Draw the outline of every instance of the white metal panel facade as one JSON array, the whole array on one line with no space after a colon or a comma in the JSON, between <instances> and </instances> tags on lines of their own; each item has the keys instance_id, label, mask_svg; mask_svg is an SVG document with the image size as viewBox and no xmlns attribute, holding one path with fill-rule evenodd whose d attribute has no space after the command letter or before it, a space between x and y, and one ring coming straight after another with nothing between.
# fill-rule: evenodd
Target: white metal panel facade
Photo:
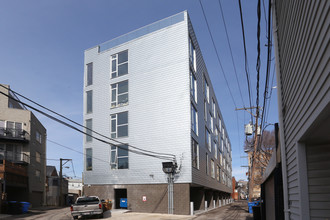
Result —
<instances>
[{"instance_id":1,"label":"white metal panel facade","mask_svg":"<svg viewBox=\"0 0 330 220\"><path fill-rule=\"evenodd\" d=\"M205 75L210 86L210 97L215 99L217 116L221 114L204 62L191 26L188 22L188 12L184 12L184 20L101 52L97 46L85 51L85 82L87 81L86 74L88 63L93 62L93 85L84 86L84 121L92 118L92 129L110 137L110 115L121 112L128 111L128 138L118 138L119 141L150 151L176 154L178 165L182 165L180 174L176 175L175 183L194 183L229 192L229 188L208 177L205 172L205 133L203 84ZM93 171L84 171L84 184L141 184L166 183L167 179L162 170L162 160L129 152L129 169L110 170L110 146L95 140L88 142L84 138L84 149L93 148ZM192 172L191 138L194 134L191 130L191 102L190 87L189 34L193 37L196 48L197 64L196 76L197 80L198 137L195 136L199 144L200 166L200 171ZM122 107L110 108L110 85L128 80L128 105ZM112 79L110 77L110 56L115 54L128 49L128 74ZM86 113L86 93L89 89L93 91L93 113ZM231 170L231 149L228 158ZM231 181L231 172L227 174ZM212 103L207 106L210 111ZM223 129L225 127L221 118ZM227 138L227 132L223 132ZM210 158L214 157L210 152Z\"/></svg>"}]
</instances>

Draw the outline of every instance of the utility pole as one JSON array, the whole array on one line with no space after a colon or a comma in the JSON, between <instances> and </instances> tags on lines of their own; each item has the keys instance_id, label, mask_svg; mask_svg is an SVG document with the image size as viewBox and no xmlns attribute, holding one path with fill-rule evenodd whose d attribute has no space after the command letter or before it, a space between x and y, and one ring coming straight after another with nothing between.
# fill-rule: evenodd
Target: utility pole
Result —
<instances>
[{"instance_id":1,"label":"utility pole","mask_svg":"<svg viewBox=\"0 0 330 220\"><path fill-rule=\"evenodd\" d=\"M255 182L254 163L254 162L256 155L258 143L258 135L259 129L258 125L259 113L259 108L257 107L252 107L248 108L244 107L246 108L237 108L234 110L245 110L251 114L255 119L254 134L254 142L253 151L251 157L251 165L249 168L249 185L248 189L249 197L249 202L251 202L253 197L253 190ZM256 109L256 113L255 116L252 112L248 111L253 109Z\"/></svg>"},{"instance_id":2,"label":"utility pole","mask_svg":"<svg viewBox=\"0 0 330 220\"><path fill-rule=\"evenodd\" d=\"M59 206L60 206L64 205L62 203L62 198L63 200L62 195L62 184L63 186L62 179L63 181L62 170L63 166L64 165L68 162L72 160L73 159L64 159L60 158L60 191L59 195L60 193L59 198ZM63 164L62 162L62 161L67 161Z\"/></svg>"}]
</instances>

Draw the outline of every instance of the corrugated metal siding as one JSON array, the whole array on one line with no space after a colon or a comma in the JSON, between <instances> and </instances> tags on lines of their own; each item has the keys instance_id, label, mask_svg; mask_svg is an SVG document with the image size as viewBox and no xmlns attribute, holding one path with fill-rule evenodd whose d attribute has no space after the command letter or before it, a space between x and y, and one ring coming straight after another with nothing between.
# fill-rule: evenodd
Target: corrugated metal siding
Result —
<instances>
[{"instance_id":1,"label":"corrugated metal siding","mask_svg":"<svg viewBox=\"0 0 330 220\"><path fill-rule=\"evenodd\" d=\"M301 218L299 187L298 181L299 175L299 170L297 162L297 141L309 127L316 116L314 112L319 112L321 107L328 102L326 95L329 91L330 80L329 77L330 68L329 63L329 28L330 24L329 13L330 1L288 1L276 0L275 4L277 20L277 29L279 61L280 70L277 71L280 75L280 80L281 92L283 123L285 147L287 159L287 175L289 200L290 218L297 219Z\"/></svg>"},{"instance_id":2,"label":"corrugated metal siding","mask_svg":"<svg viewBox=\"0 0 330 220\"><path fill-rule=\"evenodd\" d=\"M308 174L309 201L310 205L310 215L311 219L316 219L320 218L324 219L326 218L330 218L330 159L330 145L307 145L306 149Z\"/></svg>"}]
</instances>

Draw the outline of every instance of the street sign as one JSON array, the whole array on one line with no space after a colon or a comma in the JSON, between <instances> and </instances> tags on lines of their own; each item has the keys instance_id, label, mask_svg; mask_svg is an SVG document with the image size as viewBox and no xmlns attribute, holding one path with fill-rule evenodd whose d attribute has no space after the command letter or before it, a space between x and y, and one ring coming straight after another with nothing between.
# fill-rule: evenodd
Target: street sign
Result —
<instances>
[{"instance_id":1,"label":"street sign","mask_svg":"<svg viewBox=\"0 0 330 220\"><path fill-rule=\"evenodd\" d=\"M146 196L143 196L142 198L143 202L146 202L147 200Z\"/></svg>"}]
</instances>

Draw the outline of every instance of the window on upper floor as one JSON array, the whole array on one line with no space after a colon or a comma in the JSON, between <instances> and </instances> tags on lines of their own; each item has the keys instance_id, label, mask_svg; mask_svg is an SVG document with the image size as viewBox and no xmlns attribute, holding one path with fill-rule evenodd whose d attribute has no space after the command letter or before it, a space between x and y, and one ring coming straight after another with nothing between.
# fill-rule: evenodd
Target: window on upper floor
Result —
<instances>
[{"instance_id":1,"label":"window on upper floor","mask_svg":"<svg viewBox=\"0 0 330 220\"><path fill-rule=\"evenodd\" d=\"M93 138L92 137L92 119L87 119L86 122L86 134L87 132L86 138L86 142L91 142Z\"/></svg>"},{"instance_id":2,"label":"window on upper floor","mask_svg":"<svg viewBox=\"0 0 330 220\"><path fill-rule=\"evenodd\" d=\"M210 152L211 152L211 137L210 133L206 127L205 131L205 135L206 141L205 139L206 145L207 147Z\"/></svg>"},{"instance_id":3,"label":"window on upper floor","mask_svg":"<svg viewBox=\"0 0 330 220\"><path fill-rule=\"evenodd\" d=\"M120 77L120 76L128 74L128 52L127 50L113 55L111 57L111 78L113 78Z\"/></svg>"},{"instance_id":4,"label":"window on upper floor","mask_svg":"<svg viewBox=\"0 0 330 220\"><path fill-rule=\"evenodd\" d=\"M211 159L211 177L214 178L215 178L215 164L213 159Z\"/></svg>"},{"instance_id":5,"label":"window on upper floor","mask_svg":"<svg viewBox=\"0 0 330 220\"><path fill-rule=\"evenodd\" d=\"M36 162L40 163L41 161L41 154L38 152L36 152Z\"/></svg>"},{"instance_id":6,"label":"window on upper floor","mask_svg":"<svg viewBox=\"0 0 330 220\"><path fill-rule=\"evenodd\" d=\"M128 112L120 112L122 113L112 114L111 117L111 138L115 138L124 137L128 136Z\"/></svg>"},{"instance_id":7,"label":"window on upper floor","mask_svg":"<svg viewBox=\"0 0 330 220\"><path fill-rule=\"evenodd\" d=\"M216 117L216 110L215 101L212 97L212 113L214 117L215 119Z\"/></svg>"},{"instance_id":8,"label":"window on upper floor","mask_svg":"<svg viewBox=\"0 0 330 220\"><path fill-rule=\"evenodd\" d=\"M93 166L92 163L93 154L92 152L92 148L86 148L85 150L86 154L85 152L86 162L85 160L86 167L86 171L91 171Z\"/></svg>"},{"instance_id":9,"label":"window on upper floor","mask_svg":"<svg viewBox=\"0 0 330 220\"><path fill-rule=\"evenodd\" d=\"M204 79L205 83L204 81L204 86L205 92L204 90L205 99L206 99L208 103L210 103L209 90L209 86L207 81L205 77Z\"/></svg>"},{"instance_id":10,"label":"window on upper floor","mask_svg":"<svg viewBox=\"0 0 330 220\"><path fill-rule=\"evenodd\" d=\"M193 72L190 69L190 84L191 96L192 96L194 101L195 101L196 104L197 102L197 83L196 78Z\"/></svg>"},{"instance_id":11,"label":"window on upper floor","mask_svg":"<svg viewBox=\"0 0 330 220\"><path fill-rule=\"evenodd\" d=\"M216 168L217 173L216 178L218 179L216 180L220 182L220 168L218 164L217 166L217 170Z\"/></svg>"},{"instance_id":12,"label":"window on upper floor","mask_svg":"<svg viewBox=\"0 0 330 220\"><path fill-rule=\"evenodd\" d=\"M87 79L86 86L92 85L93 83L93 63L91 63L93 62L89 63L85 66L87 66L87 77L86 77Z\"/></svg>"},{"instance_id":13,"label":"window on upper floor","mask_svg":"<svg viewBox=\"0 0 330 220\"><path fill-rule=\"evenodd\" d=\"M92 102L93 104L93 91L91 90L89 91L87 91L86 94L86 113L92 113L93 109L92 106L93 108Z\"/></svg>"},{"instance_id":14,"label":"window on upper floor","mask_svg":"<svg viewBox=\"0 0 330 220\"><path fill-rule=\"evenodd\" d=\"M206 174L209 175L209 158L207 152L206 155Z\"/></svg>"},{"instance_id":15,"label":"window on upper floor","mask_svg":"<svg viewBox=\"0 0 330 220\"><path fill-rule=\"evenodd\" d=\"M41 171L36 169L35 171L35 175L38 180L41 181Z\"/></svg>"},{"instance_id":16,"label":"window on upper floor","mask_svg":"<svg viewBox=\"0 0 330 220\"><path fill-rule=\"evenodd\" d=\"M194 69L195 72L196 70L196 54L195 47L191 38L190 36L189 38L189 55L190 61Z\"/></svg>"},{"instance_id":17,"label":"window on upper floor","mask_svg":"<svg viewBox=\"0 0 330 220\"><path fill-rule=\"evenodd\" d=\"M37 130L36 132L36 140L40 143L42 143L42 136Z\"/></svg>"},{"instance_id":18,"label":"window on upper floor","mask_svg":"<svg viewBox=\"0 0 330 220\"><path fill-rule=\"evenodd\" d=\"M214 150L214 156L216 160L217 158L217 152L218 154L217 148L217 144L215 140L213 143L214 148L213 146Z\"/></svg>"},{"instance_id":19,"label":"window on upper floor","mask_svg":"<svg viewBox=\"0 0 330 220\"><path fill-rule=\"evenodd\" d=\"M209 119L210 125L209 126L211 130L211 133L215 132L214 131L214 124L212 115L210 112L210 121Z\"/></svg>"},{"instance_id":20,"label":"window on upper floor","mask_svg":"<svg viewBox=\"0 0 330 220\"><path fill-rule=\"evenodd\" d=\"M205 99L204 101L204 119L207 123L207 114L208 116L207 111L207 103Z\"/></svg>"},{"instance_id":21,"label":"window on upper floor","mask_svg":"<svg viewBox=\"0 0 330 220\"><path fill-rule=\"evenodd\" d=\"M192 103L191 106L191 128L194 132L197 136L198 134L198 115L197 111L193 105Z\"/></svg>"},{"instance_id":22,"label":"window on upper floor","mask_svg":"<svg viewBox=\"0 0 330 220\"><path fill-rule=\"evenodd\" d=\"M128 156L129 158L128 151L128 145L122 145L118 146L111 146L111 156L110 161L111 169L128 169L129 167L129 163Z\"/></svg>"},{"instance_id":23,"label":"window on upper floor","mask_svg":"<svg viewBox=\"0 0 330 220\"><path fill-rule=\"evenodd\" d=\"M128 80L127 80L125 81L124 81L117 83L111 85L111 108L117 107L124 106L128 104Z\"/></svg>"},{"instance_id":24,"label":"window on upper floor","mask_svg":"<svg viewBox=\"0 0 330 220\"><path fill-rule=\"evenodd\" d=\"M192 151L192 166L195 168L199 169L199 146L197 142L193 139L191 139Z\"/></svg>"}]
</instances>

